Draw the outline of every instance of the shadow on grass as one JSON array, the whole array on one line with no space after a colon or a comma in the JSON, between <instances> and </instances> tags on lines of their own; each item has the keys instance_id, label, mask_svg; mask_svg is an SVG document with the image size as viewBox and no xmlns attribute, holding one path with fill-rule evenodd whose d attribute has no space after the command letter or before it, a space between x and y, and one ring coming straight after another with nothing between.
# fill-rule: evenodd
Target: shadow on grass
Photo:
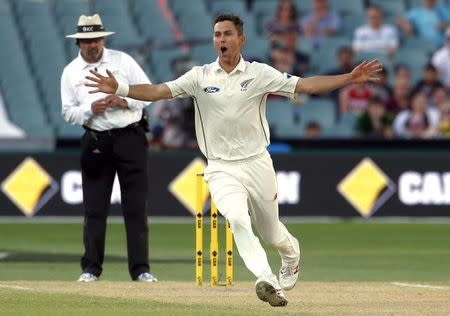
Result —
<instances>
[{"instance_id":1,"label":"shadow on grass","mask_svg":"<svg viewBox=\"0 0 450 316\"><path fill-rule=\"evenodd\" d=\"M48 253L34 252L27 252L23 251L17 252L4 251L0 249L0 253L3 255L0 258L0 263L5 262L11 263L12 262L50 262L54 263L59 262L63 263L66 262L77 262L80 260L81 254ZM192 258L150 258L152 263L177 264L190 264L195 260ZM121 256L116 256L106 255L104 261L106 262L127 263L127 257Z\"/></svg>"}]
</instances>

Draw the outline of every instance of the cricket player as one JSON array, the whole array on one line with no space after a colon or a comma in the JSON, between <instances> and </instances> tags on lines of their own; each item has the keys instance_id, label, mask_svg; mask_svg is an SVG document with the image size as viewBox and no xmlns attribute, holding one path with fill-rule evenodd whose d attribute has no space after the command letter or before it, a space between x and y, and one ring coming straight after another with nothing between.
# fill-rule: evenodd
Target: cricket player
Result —
<instances>
[{"instance_id":1,"label":"cricket player","mask_svg":"<svg viewBox=\"0 0 450 316\"><path fill-rule=\"evenodd\" d=\"M291 235L279 219L276 176L271 158L266 149L269 144L269 129L265 114L267 94L276 94L294 98L297 93L323 94L352 83L360 83L378 80L377 73L382 70L382 66L378 61L362 62L349 73L335 76L319 76L307 78L301 78L282 73L265 64L245 61L240 54L244 43L243 22L239 16L228 14L217 16L214 22L213 40L218 56L217 60L207 65L193 67L190 71L175 80L161 84L149 84L131 85L116 79L108 69L105 76L91 69L92 76L85 77L92 82L85 85L94 88L90 93L101 92L119 96L148 101L173 98L193 97L195 105L196 134L199 146L208 163L204 173L205 180L208 184L212 197L220 212L230 223L238 251L248 269L258 278L255 285L257 297L273 306L285 306L288 302L284 290L291 290L295 285L299 276L300 252L298 239ZM278 250L281 260L279 279L274 275L268 262L266 253L252 229L252 222L264 241Z\"/></svg>"}]
</instances>

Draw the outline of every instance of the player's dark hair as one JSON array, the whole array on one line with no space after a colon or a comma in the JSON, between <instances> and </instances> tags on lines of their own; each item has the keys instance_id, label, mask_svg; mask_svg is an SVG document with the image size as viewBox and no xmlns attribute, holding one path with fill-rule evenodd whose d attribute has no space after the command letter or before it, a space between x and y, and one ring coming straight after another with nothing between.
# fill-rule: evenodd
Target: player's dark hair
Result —
<instances>
[{"instance_id":1,"label":"player's dark hair","mask_svg":"<svg viewBox=\"0 0 450 316\"><path fill-rule=\"evenodd\" d=\"M218 16L217 16L214 21L214 25L219 22L227 21L231 21L234 25L237 30L239 35L243 35L243 29L244 23L242 19L237 15L233 14L222 14Z\"/></svg>"}]
</instances>

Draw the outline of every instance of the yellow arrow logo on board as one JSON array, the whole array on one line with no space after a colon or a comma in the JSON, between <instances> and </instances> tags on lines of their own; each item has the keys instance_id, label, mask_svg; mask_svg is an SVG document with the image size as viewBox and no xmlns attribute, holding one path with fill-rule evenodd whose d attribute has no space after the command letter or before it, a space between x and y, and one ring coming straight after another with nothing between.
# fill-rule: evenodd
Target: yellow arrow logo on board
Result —
<instances>
[{"instance_id":1,"label":"yellow arrow logo on board","mask_svg":"<svg viewBox=\"0 0 450 316\"><path fill-rule=\"evenodd\" d=\"M196 213L195 209L196 203L196 178L198 174L203 174L206 164L201 158L195 158L187 167L183 169L179 175L169 184L169 190L188 210L194 217ZM207 201L209 197L209 191L207 183L203 181L202 195L203 207Z\"/></svg>"}]
</instances>

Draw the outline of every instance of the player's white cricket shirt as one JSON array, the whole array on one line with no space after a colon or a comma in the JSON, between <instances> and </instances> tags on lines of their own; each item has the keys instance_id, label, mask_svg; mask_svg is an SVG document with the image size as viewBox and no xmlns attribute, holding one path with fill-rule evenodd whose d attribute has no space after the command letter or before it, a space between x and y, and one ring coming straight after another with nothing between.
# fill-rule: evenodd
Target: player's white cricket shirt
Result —
<instances>
[{"instance_id":1,"label":"player's white cricket shirt","mask_svg":"<svg viewBox=\"0 0 450 316\"><path fill-rule=\"evenodd\" d=\"M196 133L199 146L206 159L213 160L219 159L226 160L236 160L243 159L260 154L265 151L270 142L269 128L265 113L266 109L266 98L269 93L291 97L295 97L295 88L299 77L284 74L265 64L254 62L247 62L241 57L240 62L232 72L228 74L220 67L218 59L213 63L193 68L185 74L177 79L166 83L170 89L174 98L186 97L190 96L194 98Z\"/></svg>"},{"instance_id":2,"label":"player's white cricket shirt","mask_svg":"<svg viewBox=\"0 0 450 316\"><path fill-rule=\"evenodd\" d=\"M62 73L61 82L62 115L66 121L72 124L85 125L95 130L101 131L124 127L140 120L142 113L142 109L150 102L143 102L127 98L129 109L113 108L107 108L106 112L102 115L93 115L91 108L91 103L107 95L102 93L88 94L93 88L84 86L88 81L85 77L92 74L88 70L95 69L103 75L106 75L106 69L110 70L114 75L127 84L144 84L150 82L142 69L132 57L122 52L104 48L102 59L97 64L88 64L80 55L67 65Z\"/></svg>"}]
</instances>

